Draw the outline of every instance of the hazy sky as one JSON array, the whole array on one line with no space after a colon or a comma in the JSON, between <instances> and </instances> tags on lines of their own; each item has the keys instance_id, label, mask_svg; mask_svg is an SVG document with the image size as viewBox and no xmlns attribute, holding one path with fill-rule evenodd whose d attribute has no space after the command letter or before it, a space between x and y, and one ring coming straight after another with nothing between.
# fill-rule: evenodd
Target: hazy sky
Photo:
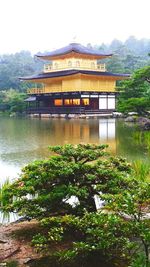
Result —
<instances>
[{"instance_id":1,"label":"hazy sky","mask_svg":"<svg viewBox=\"0 0 150 267\"><path fill-rule=\"evenodd\" d=\"M110 43L115 38L125 41L129 36L134 35L137 39L146 38L150 39L150 0L70 0L0 0L0 54L18 52L21 50L30 50L33 54L39 51L52 50L71 43L76 35L76 41L85 44L89 43L93 44Z\"/></svg>"}]
</instances>

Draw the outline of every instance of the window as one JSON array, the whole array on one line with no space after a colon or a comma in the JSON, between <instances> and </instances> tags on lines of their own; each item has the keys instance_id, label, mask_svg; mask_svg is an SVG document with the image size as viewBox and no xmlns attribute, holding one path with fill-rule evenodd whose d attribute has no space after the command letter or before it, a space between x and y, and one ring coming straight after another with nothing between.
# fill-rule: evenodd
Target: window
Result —
<instances>
[{"instance_id":1,"label":"window","mask_svg":"<svg viewBox=\"0 0 150 267\"><path fill-rule=\"evenodd\" d=\"M49 66L48 65L44 65L44 68L46 71L49 70Z\"/></svg>"},{"instance_id":2,"label":"window","mask_svg":"<svg viewBox=\"0 0 150 267\"><path fill-rule=\"evenodd\" d=\"M73 105L80 105L80 99L73 99Z\"/></svg>"},{"instance_id":3,"label":"window","mask_svg":"<svg viewBox=\"0 0 150 267\"><path fill-rule=\"evenodd\" d=\"M58 63L55 63L54 66L55 69L58 69Z\"/></svg>"},{"instance_id":4,"label":"window","mask_svg":"<svg viewBox=\"0 0 150 267\"><path fill-rule=\"evenodd\" d=\"M65 99L64 102L65 105L72 105L73 102L72 99Z\"/></svg>"},{"instance_id":5,"label":"window","mask_svg":"<svg viewBox=\"0 0 150 267\"><path fill-rule=\"evenodd\" d=\"M89 98L86 98L82 99L82 104L86 106L89 105Z\"/></svg>"},{"instance_id":6,"label":"window","mask_svg":"<svg viewBox=\"0 0 150 267\"><path fill-rule=\"evenodd\" d=\"M107 109L107 97L105 96L101 96L99 99L99 109Z\"/></svg>"},{"instance_id":7,"label":"window","mask_svg":"<svg viewBox=\"0 0 150 267\"><path fill-rule=\"evenodd\" d=\"M76 61L76 66L79 67L80 67L80 61Z\"/></svg>"},{"instance_id":8,"label":"window","mask_svg":"<svg viewBox=\"0 0 150 267\"><path fill-rule=\"evenodd\" d=\"M68 61L68 66L69 68L72 67L72 62L70 61Z\"/></svg>"},{"instance_id":9,"label":"window","mask_svg":"<svg viewBox=\"0 0 150 267\"><path fill-rule=\"evenodd\" d=\"M57 106L62 106L63 104L63 100L61 99L55 99L54 101L54 105Z\"/></svg>"},{"instance_id":10,"label":"window","mask_svg":"<svg viewBox=\"0 0 150 267\"><path fill-rule=\"evenodd\" d=\"M80 105L80 99L64 99L64 105L74 105L72 106L78 105L76 106Z\"/></svg>"},{"instance_id":11,"label":"window","mask_svg":"<svg viewBox=\"0 0 150 267\"><path fill-rule=\"evenodd\" d=\"M95 63L93 61L91 64L91 68L94 69L95 67Z\"/></svg>"},{"instance_id":12,"label":"window","mask_svg":"<svg viewBox=\"0 0 150 267\"><path fill-rule=\"evenodd\" d=\"M47 71L52 69L52 65L50 64L45 64L44 67L45 70Z\"/></svg>"},{"instance_id":13,"label":"window","mask_svg":"<svg viewBox=\"0 0 150 267\"><path fill-rule=\"evenodd\" d=\"M113 96L108 96L108 109L115 109L115 97Z\"/></svg>"}]
</instances>

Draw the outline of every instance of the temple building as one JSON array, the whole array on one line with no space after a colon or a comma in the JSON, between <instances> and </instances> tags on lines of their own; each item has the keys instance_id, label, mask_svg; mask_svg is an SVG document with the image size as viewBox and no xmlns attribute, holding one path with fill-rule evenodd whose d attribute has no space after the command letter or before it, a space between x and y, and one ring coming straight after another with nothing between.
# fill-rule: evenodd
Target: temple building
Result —
<instances>
[{"instance_id":1,"label":"temple building","mask_svg":"<svg viewBox=\"0 0 150 267\"><path fill-rule=\"evenodd\" d=\"M27 112L31 114L102 114L109 114L115 111L116 97L116 81L119 80L126 79L130 76L126 74L115 74L107 71L103 59L113 56L110 54L103 54L98 50L94 50L83 46L77 43L72 43L67 46L48 53L41 54L37 54L36 57L46 61L43 72L36 75L20 78L24 81L31 82L37 87L28 90L29 97L26 100L28 104Z\"/></svg>"}]
</instances>

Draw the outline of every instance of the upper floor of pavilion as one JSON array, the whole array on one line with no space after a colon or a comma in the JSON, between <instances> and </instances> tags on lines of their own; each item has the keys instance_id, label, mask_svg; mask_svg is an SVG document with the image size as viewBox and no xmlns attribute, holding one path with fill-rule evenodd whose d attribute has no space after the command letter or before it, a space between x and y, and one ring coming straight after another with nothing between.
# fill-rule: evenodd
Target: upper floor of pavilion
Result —
<instances>
[{"instance_id":1,"label":"upper floor of pavilion","mask_svg":"<svg viewBox=\"0 0 150 267\"><path fill-rule=\"evenodd\" d=\"M98 50L96 50L89 48L77 43L71 43L69 45L59 49L49 52L36 54L36 57L47 61L46 65L45 63L43 72L46 73L58 71L74 69L79 70L83 70L96 71L105 72L106 68L105 64L100 61L101 60L112 56L112 54L104 54L102 53Z\"/></svg>"}]
</instances>

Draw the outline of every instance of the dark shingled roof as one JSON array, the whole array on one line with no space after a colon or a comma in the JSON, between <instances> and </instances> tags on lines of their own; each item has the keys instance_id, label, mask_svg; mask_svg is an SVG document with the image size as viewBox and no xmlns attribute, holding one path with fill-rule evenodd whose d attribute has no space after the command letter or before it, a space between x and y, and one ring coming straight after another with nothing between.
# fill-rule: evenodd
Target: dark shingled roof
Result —
<instances>
[{"instance_id":1,"label":"dark shingled roof","mask_svg":"<svg viewBox=\"0 0 150 267\"><path fill-rule=\"evenodd\" d=\"M52 72L46 73L42 73L28 77L23 77L19 79L24 80L33 80L37 79L37 80L41 79L48 78L60 77L73 75L78 74L97 75L95 76L106 76L121 77L128 78L131 76L128 74L116 74L109 72L92 71L86 70L65 70L63 71Z\"/></svg>"},{"instance_id":2,"label":"dark shingled roof","mask_svg":"<svg viewBox=\"0 0 150 267\"><path fill-rule=\"evenodd\" d=\"M76 53L88 55L100 57L108 57L113 55L111 54L104 54L99 51L100 50L95 50L84 46L78 43L73 43L69 44L70 45L64 47L51 52L43 53L44 54L40 53L35 55L38 57L44 58L47 57L52 57L59 56L71 53L71 52L75 52Z\"/></svg>"}]
</instances>

